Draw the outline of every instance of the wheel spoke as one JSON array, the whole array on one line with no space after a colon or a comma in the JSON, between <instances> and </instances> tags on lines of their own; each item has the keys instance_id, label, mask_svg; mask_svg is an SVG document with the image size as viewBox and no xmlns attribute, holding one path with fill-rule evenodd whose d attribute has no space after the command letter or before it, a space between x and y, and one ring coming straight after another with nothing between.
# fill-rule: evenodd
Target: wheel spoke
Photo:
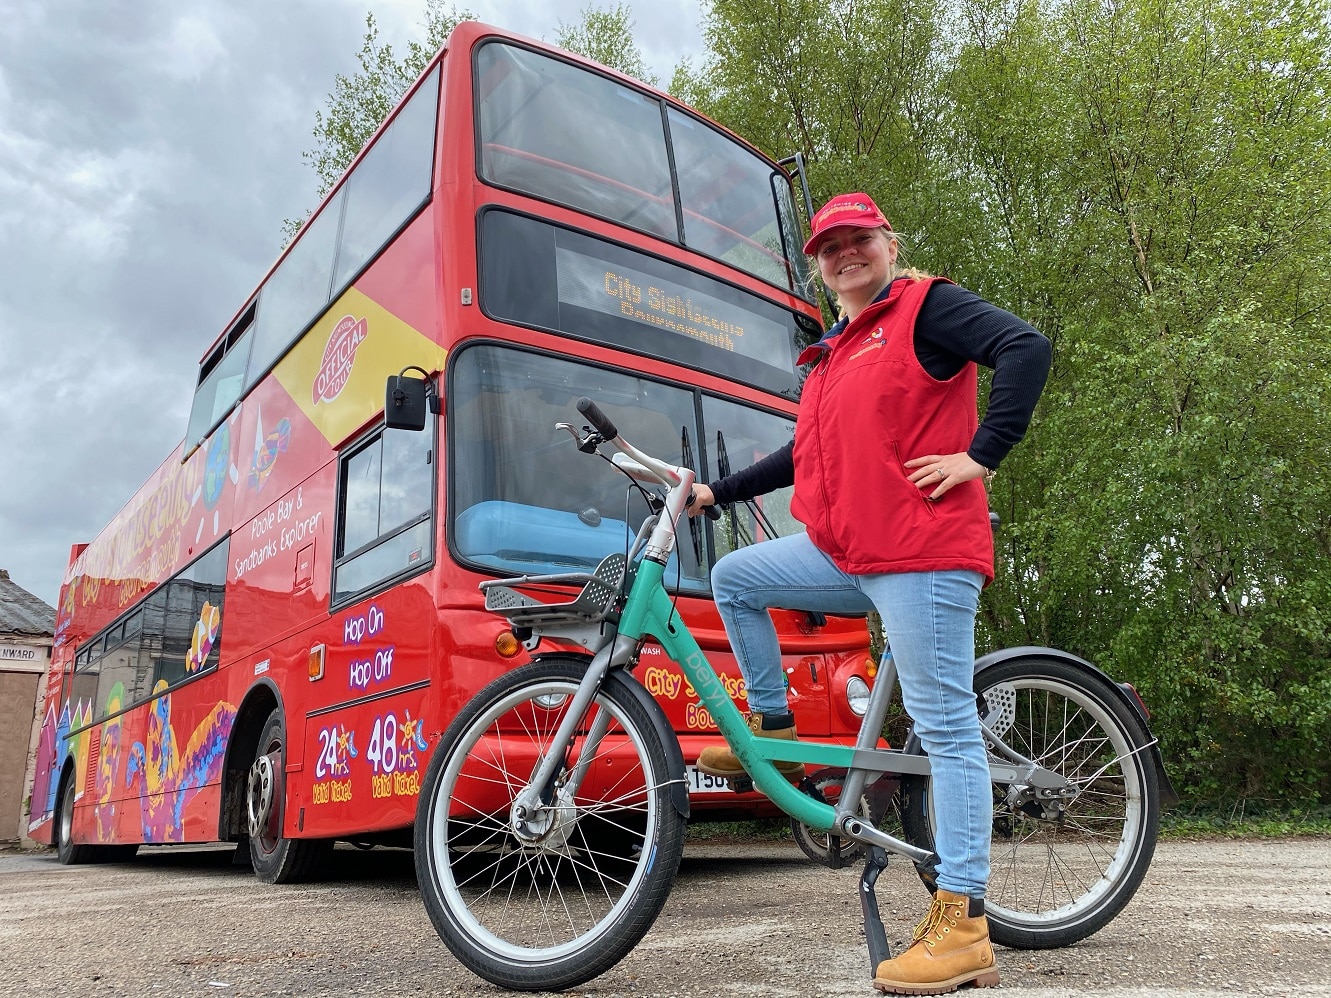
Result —
<instances>
[{"instance_id":1,"label":"wheel spoke","mask_svg":"<svg viewBox=\"0 0 1331 998\"><path fill-rule=\"evenodd\" d=\"M1101 675L1070 663L1034 659L1000 664L980 672L981 691L992 711L1005 704L1003 743L1067 780L1068 795L1045 795L1035 787L995 785L987 911L994 940L1011 946L1065 945L1093 933L1117 913L1135 891L1153 852L1158 818L1155 776L1143 754L1150 738ZM924 812L928 836L909 835L916 844L934 845L934 806L925 779ZM907 801L921 799L914 790Z\"/></svg>"}]
</instances>

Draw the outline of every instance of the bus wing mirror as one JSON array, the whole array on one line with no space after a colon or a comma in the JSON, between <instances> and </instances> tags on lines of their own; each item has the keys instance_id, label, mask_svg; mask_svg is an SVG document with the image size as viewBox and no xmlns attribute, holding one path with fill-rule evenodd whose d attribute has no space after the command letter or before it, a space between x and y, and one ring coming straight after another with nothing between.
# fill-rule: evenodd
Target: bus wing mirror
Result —
<instances>
[{"instance_id":1,"label":"bus wing mirror","mask_svg":"<svg viewBox=\"0 0 1331 998\"><path fill-rule=\"evenodd\" d=\"M440 410L438 395L433 392L431 383L423 378L407 377L405 369L401 374L387 378L385 402L385 424L386 428L417 431L424 430L427 411L437 414Z\"/></svg>"}]
</instances>

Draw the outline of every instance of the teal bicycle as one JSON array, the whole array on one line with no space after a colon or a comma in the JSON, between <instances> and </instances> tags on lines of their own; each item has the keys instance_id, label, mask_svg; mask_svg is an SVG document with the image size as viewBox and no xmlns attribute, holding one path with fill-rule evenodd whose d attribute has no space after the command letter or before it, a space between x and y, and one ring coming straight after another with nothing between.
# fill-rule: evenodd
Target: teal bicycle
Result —
<instances>
[{"instance_id":1,"label":"teal bicycle","mask_svg":"<svg viewBox=\"0 0 1331 998\"><path fill-rule=\"evenodd\" d=\"M890 651L886 651L855 746L764 739L752 733L676 611L662 580L696 475L633 448L590 400L576 404L590 426L561 425L585 454L613 444L610 461L652 495L652 510L625 553L611 554L592 572L485 581L486 608L506 617L522 639L547 638L584 651L548 653L488 684L461 710L440 739L424 780L414 829L417 875L426 910L444 943L465 966L491 983L515 990L561 990L602 975L632 950L665 906L680 863L689 811L685 761L663 710L633 674L644 641L655 641L677 662L757 788L801 826L824 835L833 864L842 853L866 856L860 891L871 970L890 954L873 887L891 853L911 859L926 886L932 888L935 862L928 758L911 738L899 749L882 748L881 733L896 684ZM1078 658L1050 649L1012 649L977 661L976 690L994 784L992 875L986 910L994 942L1026 949L1068 945L1097 931L1127 905L1146 872L1155 847L1162 792L1172 794L1143 707L1133 692ZM867 788L883 779L897 781L904 841L876 827L860 807ZM795 787L777 772L777 761L799 761L816 774L835 773L842 792L829 804L813 776ZM550 603L529 594L568 583L583 586L572 601Z\"/></svg>"}]
</instances>

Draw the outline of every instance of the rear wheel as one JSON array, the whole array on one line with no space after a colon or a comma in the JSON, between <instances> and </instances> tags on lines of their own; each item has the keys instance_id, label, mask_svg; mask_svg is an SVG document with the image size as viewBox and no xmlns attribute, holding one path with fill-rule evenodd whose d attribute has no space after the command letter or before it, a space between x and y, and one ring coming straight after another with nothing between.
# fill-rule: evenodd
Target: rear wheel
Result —
<instances>
[{"instance_id":1,"label":"rear wheel","mask_svg":"<svg viewBox=\"0 0 1331 998\"><path fill-rule=\"evenodd\" d=\"M265 883L292 883L308 879L331 849L332 841L316 839L290 839L282 836L286 792L285 781L285 728L281 710L275 708L265 722L247 778L246 795L247 826L250 858L256 877Z\"/></svg>"},{"instance_id":2,"label":"rear wheel","mask_svg":"<svg viewBox=\"0 0 1331 998\"><path fill-rule=\"evenodd\" d=\"M994 784L990 880L985 909L994 942L1029 949L1066 946L1092 935L1114 918L1133 897L1151 861L1158 831L1160 785L1148 751L1149 734L1105 678L1081 666L1055 659L1016 659L983 670L976 678L976 689L985 702L987 723L1009 747L1069 779L1077 794L1068 800L1041 800L1028 788ZM906 777L902 783L902 820L908 841L932 851L936 829L929 777ZM934 869L922 867L919 875L932 890Z\"/></svg>"},{"instance_id":3,"label":"rear wheel","mask_svg":"<svg viewBox=\"0 0 1331 998\"><path fill-rule=\"evenodd\" d=\"M60 798L60 808L56 819L57 855L59 862L66 865L75 865L95 862L98 857L98 850L96 846L74 843L72 831L75 799L76 795L75 781L72 774L64 782Z\"/></svg>"},{"instance_id":4,"label":"rear wheel","mask_svg":"<svg viewBox=\"0 0 1331 998\"><path fill-rule=\"evenodd\" d=\"M57 857L62 864L73 865L92 863L111 863L128 861L136 855L139 847L137 843L121 845L74 844L72 828L76 793L75 782L72 774L64 782L60 798L60 809L55 821Z\"/></svg>"},{"instance_id":5,"label":"rear wheel","mask_svg":"<svg viewBox=\"0 0 1331 998\"><path fill-rule=\"evenodd\" d=\"M526 813L517 805L573 701L586 664L558 656L515 670L487 686L455 717L435 751L422 788L415 833L416 872L427 912L445 944L472 972L497 985L516 990L562 990L603 974L632 950L664 907L682 854L685 819L671 800L673 773L659 727L622 675L610 673L577 727L553 782ZM608 731L590 756L583 741L593 720L608 719Z\"/></svg>"}]
</instances>

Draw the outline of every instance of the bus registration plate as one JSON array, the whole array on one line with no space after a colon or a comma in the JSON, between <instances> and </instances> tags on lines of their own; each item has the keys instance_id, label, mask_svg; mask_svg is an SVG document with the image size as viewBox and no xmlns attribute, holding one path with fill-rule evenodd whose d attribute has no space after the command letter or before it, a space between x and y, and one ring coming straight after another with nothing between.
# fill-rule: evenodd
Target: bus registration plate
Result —
<instances>
[{"instance_id":1,"label":"bus registration plate","mask_svg":"<svg viewBox=\"0 0 1331 998\"><path fill-rule=\"evenodd\" d=\"M730 792L730 786L725 779L702 772L694 766L690 765L686 767L686 776L690 794L713 794Z\"/></svg>"}]
</instances>

